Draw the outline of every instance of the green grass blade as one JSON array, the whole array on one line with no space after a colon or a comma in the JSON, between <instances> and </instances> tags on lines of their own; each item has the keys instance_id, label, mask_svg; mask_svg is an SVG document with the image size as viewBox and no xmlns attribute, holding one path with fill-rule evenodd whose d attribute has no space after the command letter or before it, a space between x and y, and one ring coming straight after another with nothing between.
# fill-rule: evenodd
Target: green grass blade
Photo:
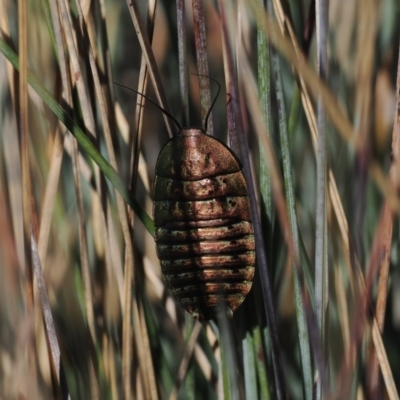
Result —
<instances>
[{"instance_id":1,"label":"green grass blade","mask_svg":"<svg viewBox=\"0 0 400 400\"><path fill-rule=\"evenodd\" d=\"M257 388L256 363L256 358L254 350L255 348L254 344L254 340L252 336L250 331L248 331L242 342L243 355L244 373L245 383L246 399L259 399Z\"/></svg>"},{"instance_id":2,"label":"green grass blade","mask_svg":"<svg viewBox=\"0 0 400 400\"><path fill-rule=\"evenodd\" d=\"M221 361L222 378L223 386L224 400L237 400L236 392L235 388L236 389L234 377L234 366L232 358L232 347L230 343L230 339L229 334L227 334L223 328L219 338L220 339Z\"/></svg>"},{"instance_id":3,"label":"green grass blade","mask_svg":"<svg viewBox=\"0 0 400 400\"><path fill-rule=\"evenodd\" d=\"M261 328L258 326L253 329L254 345L254 351L257 356L255 359L256 360L257 372L259 381L260 389L260 398L263 400L270 400L270 384L268 378L268 371L267 356L266 356L263 344L264 341L261 332ZM262 357L258 356L261 354L265 355Z\"/></svg>"},{"instance_id":4,"label":"green grass blade","mask_svg":"<svg viewBox=\"0 0 400 400\"><path fill-rule=\"evenodd\" d=\"M319 330L323 349L325 338L325 314L327 309L328 297L328 281L327 236L327 193L326 140L326 116L321 94L319 94L317 100L317 117L318 133L317 156L317 182L316 205L316 222L315 245L315 300L317 323ZM327 73L327 25L328 9L327 2L323 0L317 0L315 4L316 6L316 31L317 53L318 75L325 82ZM321 379L317 380L316 399L322 399L322 392Z\"/></svg>"},{"instance_id":5,"label":"green grass blade","mask_svg":"<svg viewBox=\"0 0 400 400\"><path fill-rule=\"evenodd\" d=\"M258 78L258 84L260 103L263 121L267 131L268 135L271 135L272 129L271 101L270 84L270 47L268 39L264 31L263 25L263 20L259 18L257 26L257 46ZM265 211L272 225L272 195L268 165L265 159L265 153L260 145L260 192ZM261 10L263 6L263 0L259 0Z\"/></svg>"},{"instance_id":6,"label":"green grass blade","mask_svg":"<svg viewBox=\"0 0 400 400\"><path fill-rule=\"evenodd\" d=\"M272 56L274 70L279 120L279 127L281 143L282 158L285 190L288 211L292 232L295 249L298 261L293 263L294 270L293 275L294 279L295 297L296 311L300 349L305 399L311 400L313 391L313 377L310 352L309 338L303 300L301 291L302 291L301 283L296 268L302 269L300 254L300 245L298 227L296 212L295 195L293 183L287 124L287 116L283 88L282 76L279 59L277 53L273 51Z\"/></svg>"},{"instance_id":7,"label":"green grass blade","mask_svg":"<svg viewBox=\"0 0 400 400\"><path fill-rule=\"evenodd\" d=\"M150 234L154 237L154 225L151 219L130 192L117 173L107 161L97 150L91 141L68 114L66 110L61 107L47 90L42 85L30 70L28 73L28 82L33 89L37 92L40 97L56 116L74 136L81 147L85 150L89 157L93 160L123 198L131 207L142 222ZM0 50L7 60L19 71L19 64L18 57L2 38L0 38Z\"/></svg>"}]
</instances>

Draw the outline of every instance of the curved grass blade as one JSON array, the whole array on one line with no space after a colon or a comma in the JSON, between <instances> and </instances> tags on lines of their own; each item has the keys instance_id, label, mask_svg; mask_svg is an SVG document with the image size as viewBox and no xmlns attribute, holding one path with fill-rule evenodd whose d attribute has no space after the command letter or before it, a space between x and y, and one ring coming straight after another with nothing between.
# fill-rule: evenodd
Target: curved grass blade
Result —
<instances>
[{"instance_id":1,"label":"curved grass blade","mask_svg":"<svg viewBox=\"0 0 400 400\"><path fill-rule=\"evenodd\" d=\"M91 159L98 165L100 169L124 199L132 208L150 234L154 237L154 226L152 220L133 196L121 179L115 170L97 150L89 138L84 133L68 114L66 110L58 104L48 91L39 82L32 72L28 71L28 82L41 98L57 117L74 136ZM14 51L10 48L2 38L0 38L0 51L15 68L19 71L19 61L17 56Z\"/></svg>"}]
</instances>

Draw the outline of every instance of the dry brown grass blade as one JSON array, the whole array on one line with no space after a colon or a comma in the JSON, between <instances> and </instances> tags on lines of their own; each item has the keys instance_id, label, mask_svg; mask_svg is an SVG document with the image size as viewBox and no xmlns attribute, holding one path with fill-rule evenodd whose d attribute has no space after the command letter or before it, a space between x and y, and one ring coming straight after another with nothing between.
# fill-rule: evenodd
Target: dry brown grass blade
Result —
<instances>
[{"instance_id":1,"label":"dry brown grass blade","mask_svg":"<svg viewBox=\"0 0 400 400\"><path fill-rule=\"evenodd\" d=\"M129 124L126 118L121 109L120 105L117 100L115 103L115 109L116 121L118 128L121 133L122 138L127 145L129 142ZM148 170L146 161L143 156L141 152L139 154L138 172L141 180L147 192L150 193L150 188L151 186L147 172Z\"/></svg>"},{"instance_id":2,"label":"dry brown grass blade","mask_svg":"<svg viewBox=\"0 0 400 400\"><path fill-rule=\"evenodd\" d=\"M58 53L59 65L61 77L64 98L68 101L71 97L70 81L69 76L68 65L66 60L66 56L64 46L63 37L57 3L56 0L50 0L49 2L54 35ZM70 106L72 106L71 102L66 103Z\"/></svg>"},{"instance_id":3,"label":"dry brown grass blade","mask_svg":"<svg viewBox=\"0 0 400 400\"><path fill-rule=\"evenodd\" d=\"M135 134L132 139L132 134L129 138L129 142L131 150L130 152L131 156L130 158L129 179L129 185L131 190L135 191L138 177L138 171L140 152L140 146L142 133L145 98L141 96L137 96L135 115L136 124L135 125ZM147 72L147 66L144 57L142 57L141 62L139 76L138 88L138 92L142 93L146 92L148 73ZM133 222L133 218L131 218L131 225Z\"/></svg>"},{"instance_id":4,"label":"dry brown grass blade","mask_svg":"<svg viewBox=\"0 0 400 400\"><path fill-rule=\"evenodd\" d=\"M2 388L5 393L13 394L17 398L17 391L13 387L13 379L19 383L19 391L25 394L28 377L26 335L25 311L20 306L24 301L24 288L22 284L24 263L22 207L21 167L19 145L15 121L10 112L6 112L3 128L1 135L2 142L2 150L1 154L3 161L0 166L0 196L1 204L5 207L9 204L8 212L0 212L1 239L0 243L3 261L0 270L1 299L0 308L7 307L11 316L10 323L12 331L17 333L8 349L2 347L1 358L3 365L8 358L12 367L9 373L2 368L3 383ZM14 351L17 356L11 357Z\"/></svg>"},{"instance_id":5,"label":"dry brown grass blade","mask_svg":"<svg viewBox=\"0 0 400 400\"><path fill-rule=\"evenodd\" d=\"M32 255L30 242L32 218L31 209L32 205L31 172L29 156L29 130L28 107L28 91L27 74L28 54L27 39L28 35L27 28L27 2L23 0L18 0L18 20L19 60L20 64L19 81L19 95L18 99L19 109L18 117L19 127L22 180L23 222L25 263L25 303L28 334L27 333L28 376L26 392L32 399L36 399L38 394L37 387L36 350L35 343L34 316L33 274Z\"/></svg>"},{"instance_id":6,"label":"dry brown grass blade","mask_svg":"<svg viewBox=\"0 0 400 400\"><path fill-rule=\"evenodd\" d=\"M379 329L379 338L383 331L386 308L390 262L390 252L392 243L393 221L393 214L387 202L385 202L378 226L380 225L385 227L379 238L379 242L377 245L380 249L382 257L379 267L379 279L377 301L375 315L375 319L373 329L374 330L376 324ZM385 359L387 363L386 353L384 356L377 354L378 351L384 351L384 348L377 348L376 333L373 331L373 340L375 347L371 348L371 352L368 365L368 387L370 398L377 398L381 397L380 391L379 362ZM386 371L385 366L381 365L382 372ZM386 378L384 383L387 383Z\"/></svg>"},{"instance_id":7,"label":"dry brown grass blade","mask_svg":"<svg viewBox=\"0 0 400 400\"><path fill-rule=\"evenodd\" d=\"M135 125L135 135L132 139L130 136L129 140L131 151L129 175L130 188L134 191L136 190L136 186L138 175L137 176L140 154L140 146L142 133L143 123L144 107L146 99L142 96L137 96L135 115L136 124ZM153 0L149 6L147 14L147 31L150 44L152 44L154 29L154 25L156 13L156 8L157 2ZM148 69L145 58L142 54L137 92L145 94L147 85L148 75ZM133 223L133 219L131 219L131 224Z\"/></svg>"},{"instance_id":8,"label":"dry brown grass blade","mask_svg":"<svg viewBox=\"0 0 400 400\"><path fill-rule=\"evenodd\" d=\"M176 0L177 18L178 42L179 75L180 85L180 90L182 105L182 126L189 126L189 107L188 84L187 77L188 73L187 66L187 40L185 14L185 0Z\"/></svg>"},{"instance_id":9,"label":"dry brown grass blade","mask_svg":"<svg viewBox=\"0 0 400 400\"><path fill-rule=\"evenodd\" d=\"M22 218L19 222L19 229L15 231L15 215L12 207L10 212L0 212L0 218L1 236L0 245L2 253L2 264L0 270L1 301L0 308L2 315L6 308L10 317L8 324L14 333L8 346L4 346L4 335L2 339L1 362L1 375L2 379L1 392L4 398L16 398L26 395L29 382L27 363L27 328L25 310L20 306L24 303L23 271L23 248L18 255L17 243L23 245ZM6 120L1 134L3 142L2 154L4 161L0 167L0 200L3 207L15 201L16 205L15 210L21 216L21 177L18 139L16 134L17 130L14 124L15 119L6 116ZM16 150L17 155L9 151L12 149ZM10 368L3 368L8 364ZM5 324L1 323L3 328Z\"/></svg>"},{"instance_id":10,"label":"dry brown grass blade","mask_svg":"<svg viewBox=\"0 0 400 400\"><path fill-rule=\"evenodd\" d=\"M354 212L353 221L363 221L366 213L366 193L367 189L366 184L366 166L365 159L369 157L371 141L370 117L373 111L373 101L372 97L374 80L375 46L379 24L379 2L368 0L363 3L363 7L357 7L357 25L356 84L355 105L356 121L357 121L355 134L358 145L355 157L355 162L357 166L354 185L358 193L357 206ZM367 390L369 390L369 398L373 399L382 397L378 395L379 364L375 350L371 345L370 358L371 362L368 363L367 376ZM382 220L378 224L377 232L381 231L380 226L385 226L391 218L385 210L385 205L381 216ZM382 246L382 240L386 240L386 235L378 237L378 247ZM353 233L356 244L358 227ZM390 242L392 229L390 223L388 227L390 234ZM389 259L389 253L383 257L387 258L386 263ZM369 295L368 288L366 296ZM357 346L354 350L357 353Z\"/></svg>"},{"instance_id":11,"label":"dry brown grass blade","mask_svg":"<svg viewBox=\"0 0 400 400\"><path fill-rule=\"evenodd\" d=\"M175 381L174 386L170 395L169 400L177 400L178 394L180 387L183 382L189 363L196 345L197 339L203 325L197 320L196 321L191 334L185 350L184 355L181 361L178 372L177 377Z\"/></svg>"},{"instance_id":12,"label":"dry brown grass blade","mask_svg":"<svg viewBox=\"0 0 400 400\"><path fill-rule=\"evenodd\" d=\"M32 231L31 238L31 244L33 264L35 272L39 295L43 313L45 326L46 326L46 333L52 357L52 366L54 369L58 385L61 390L62 398L66 400L69 396L68 389L66 385L66 381L60 355L60 350L53 318L48 296L39 254L36 240Z\"/></svg>"},{"instance_id":13,"label":"dry brown grass blade","mask_svg":"<svg viewBox=\"0 0 400 400\"><path fill-rule=\"evenodd\" d=\"M56 197L62 162L64 149L63 143L64 141L64 136L61 132L62 127L58 124L54 137L53 149L50 166L44 197L41 216L38 242L39 254L42 264L43 269L45 268L48 243L49 239L52 218Z\"/></svg>"},{"instance_id":14,"label":"dry brown grass blade","mask_svg":"<svg viewBox=\"0 0 400 400\"><path fill-rule=\"evenodd\" d=\"M232 102L229 94L229 98L227 101L227 119L228 133L229 143L230 147L235 154L239 154L239 148L237 140L236 129L236 125ZM229 88L231 84L231 80L235 78L231 76L228 66L227 61L227 45L223 39L222 41L223 59L224 71L225 83L225 87ZM227 19L227 21L231 21L235 19L230 16ZM230 9L227 9L226 12L229 13Z\"/></svg>"},{"instance_id":15,"label":"dry brown grass blade","mask_svg":"<svg viewBox=\"0 0 400 400\"><path fill-rule=\"evenodd\" d=\"M65 377L60 374L64 374L64 369L62 366L58 341L56 334L48 297L43 275L44 263L46 260L51 224L56 197L63 156L63 147L64 137L59 130L63 129L60 124L57 125L55 135L49 173L47 179L41 215L39 237L37 245L32 234L32 249L35 272L39 295L42 306L43 314L46 330L47 341L49 345L53 361L55 373L62 397L64 399L68 398L69 394Z\"/></svg>"},{"instance_id":16,"label":"dry brown grass blade","mask_svg":"<svg viewBox=\"0 0 400 400\"><path fill-rule=\"evenodd\" d=\"M155 371L152 358L150 343L147 327L146 321L145 314L142 302L140 302L138 311L139 315L139 320L140 324L136 325L141 327L141 331L137 333L137 337L141 336L140 337L141 343L139 341L138 344L143 346L143 354L142 356L143 362L140 360L142 372L142 376L144 376L146 380L146 394L150 400L158 400L158 395L156 377Z\"/></svg>"},{"instance_id":17,"label":"dry brown grass blade","mask_svg":"<svg viewBox=\"0 0 400 400\"><path fill-rule=\"evenodd\" d=\"M398 400L399 397L396 386L390 366L387 357L378 325L376 320L374 319L373 323L372 332L373 340L375 347L381 370L385 384L388 396L390 400Z\"/></svg>"},{"instance_id":18,"label":"dry brown grass blade","mask_svg":"<svg viewBox=\"0 0 400 400\"><path fill-rule=\"evenodd\" d=\"M161 79L153 52L151 48L151 45L142 21L140 15L136 0L127 0L127 3L137 35L143 54L146 60L149 71L150 77L156 93L159 105L170 114L170 108L167 101ZM175 130L172 126L170 119L163 113L164 119L170 138Z\"/></svg>"},{"instance_id":19,"label":"dry brown grass blade","mask_svg":"<svg viewBox=\"0 0 400 400\"><path fill-rule=\"evenodd\" d=\"M133 259L134 259L132 246L131 246L125 250L125 263L124 286L123 318L123 326L122 349L123 353L122 357L122 368L123 390L125 399L129 399L132 395L131 380L131 371L132 351L131 334L132 330L131 328L132 322L131 318L132 308L132 303L134 300L131 295L131 291L134 272Z\"/></svg>"},{"instance_id":20,"label":"dry brown grass blade","mask_svg":"<svg viewBox=\"0 0 400 400\"><path fill-rule=\"evenodd\" d=\"M207 51L206 46L206 37L204 13L203 2L202 0L192 0L193 18L193 25L198 73L203 76L199 76L199 82L201 113L202 122L205 118L211 105L211 95L209 75ZM207 133L212 136L213 134L213 126L211 114L207 126Z\"/></svg>"},{"instance_id":21,"label":"dry brown grass blade","mask_svg":"<svg viewBox=\"0 0 400 400\"><path fill-rule=\"evenodd\" d=\"M344 352L344 356L346 363L350 363L350 354L351 350L350 345L350 330L349 321L350 321L345 289L343 284L343 280L342 271L340 266L335 266L334 273L334 281L337 300L338 305L339 313L338 313L342 330Z\"/></svg>"},{"instance_id":22,"label":"dry brown grass blade","mask_svg":"<svg viewBox=\"0 0 400 400\"><path fill-rule=\"evenodd\" d=\"M203 373L205 378L209 381L211 381L216 382L218 378L214 373L212 369L212 366L207 356L202 348L199 344L196 344L195 347L194 352L194 356L196 360L197 363L201 369ZM212 331L213 337L215 337L214 331L213 333ZM215 355L215 350L216 348L214 346L214 353ZM218 345L217 348L219 348Z\"/></svg>"},{"instance_id":23,"label":"dry brown grass blade","mask_svg":"<svg viewBox=\"0 0 400 400\"><path fill-rule=\"evenodd\" d=\"M369 0L363 1L363 7L358 7L357 41L356 72L357 79L356 84L356 112L359 116L358 119L359 123L356 129L356 141L360 144L355 147L363 149L367 144L369 132L368 128L370 121L370 116L372 113L372 91L375 50L379 20L379 1Z\"/></svg>"},{"instance_id":24,"label":"dry brown grass blade","mask_svg":"<svg viewBox=\"0 0 400 400\"><path fill-rule=\"evenodd\" d=\"M137 328L133 331L134 339L134 344L137 354L135 364L136 381L134 387L134 398L140 398L153 400L157 400L157 385L156 385L154 369L151 356L150 346L144 312L140 300L136 295L136 290L132 294L132 305L133 325ZM126 384L123 388L126 389Z\"/></svg>"},{"instance_id":25,"label":"dry brown grass blade","mask_svg":"<svg viewBox=\"0 0 400 400\"><path fill-rule=\"evenodd\" d=\"M328 172L329 178L329 186L328 186L330 198L339 227L342 238L343 253L344 253L349 280L352 292L354 293L354 276L350 260L350 244L348 223L340 197L337 186L335 178L331 169L330 168Z\"/></svg>"},{"instance_id":26,"label":"dry brown grass blade","mask_svg":"<svg viewBox=\"0 0 400 400\"><path fill-rule=\"evenodd\" d=\"M375 315L376 324L381 334L383 331L388 291L388 284L390 264L390 252L392 245L393 223L393 213L387 201L385 201L381 218L382 224L386 229L380 238L379 246L383 255L381 263L379 267L379 275L378 290ZM391 162L389 174L390 181L397 190L400 186L400 177L397 163L400 156L400 55L398 61L397 77L395 113L392 135L392 147ZM379 366L378 362L383 358L376 353L376 344L374 334L376 335L373 330L373 337L375 345L375 350L371 348L371 353L369 367L369 389L371 398L375 398L380 395L379 372ZM385 369L382 368L382 374ZM373 328L375 330L375 322Z\"/></svg>"},{"instance_id":27,"label":"dry brown grass blade","mask_svg":"<svg viewBox=\"0 0 400 400\"><path fill-rule=\"evenodd\" d=\"M104 334L102 344L103 353L105 354L104 361L105 374L107 378L108 382L110 382L111 392L112 399L118 399L118 389L117 374L115 362L116 354L112 339L111 341L108 335Z\"/></svg>"},{"instance_id":28,"label":"dry brown grass blade","mask_svg":"<svg viewBox=\"0 0 400 400\"><path fill-rule=\"evenodd\" d=\"M122 266L122 262L120 252L120 245L116 233L116 227L114 221L112 217L112 212L110 207L107 207L107 221L102 222L101 228L102 230L102 242L106 244L105 252L105 256L107 272L109 275L114 274L117 282L118 292L122 313L124 310L124 292L123 288L124 284L124 275ZM101 208L100 199L96 195L97 203ZM108 231L107 231L102 228L107 225Z\"/></svg>"},{"instance_id":29,"label":"dry brown grass blade","mask_svg":"<svg viewBox=\"0 0 400 400\"><path fill-rule=\"evenodd\" d=\"M116 121L113 112L115 99L114 90L114 86L112 78L111 52L110 50L108 36L108 31L106 23L106 9L105 0L98 0L99 5L100 9L101 18L100 22L101 30L102 63L99 61L100 66L99 67L104 74L107 78L107 82L103 82L103 89L104 93L107 93L106 98L107 102L107 109L112 118L111 120L113 128L112 130L115 130Z\"/></svg>"},{"instance_id":30,"label":"dry brown grass blade","mask_svg":"<svg viewBox=\"0 0 400 400\"><path fill-rule=\"evenodd\" d=\"M171 295L169 291L166 287L164 283L157 274L154 267L149 259L145 255L144 260L144 270L146 277L150 283L158 299L164 299L165 308L167 313L173 322L177 325L177 318L176 311L175 302Z\"/></svg>"},{"instance_id":31,"label":"dry brown grass blade","mask_svg":"<svg viewBox=\"0 0 400 400\"><path fill-rule=\"evenodd\" d=\"M10 202L12 230L15 238L16 254L20 265L24 265L24 246L23 241L17 239L23 235L22 197L20 191L20 172L21 165L19 147L19 138L11 133L18 130L14 125L14 120L12 120L6 115L4 124L5 128L2 133L4 142L4 153L5 167L7 174L9 196L11 200ZM7 9L5 0L0 0L0 33L3 39L13 48L14 48L11 38ZM16 72L11 63L5 61L7 72L8 85L11 97L13 110L17 110L19 106L15 103L18 99L15 76Z\"/></svg>"}]
</instances>

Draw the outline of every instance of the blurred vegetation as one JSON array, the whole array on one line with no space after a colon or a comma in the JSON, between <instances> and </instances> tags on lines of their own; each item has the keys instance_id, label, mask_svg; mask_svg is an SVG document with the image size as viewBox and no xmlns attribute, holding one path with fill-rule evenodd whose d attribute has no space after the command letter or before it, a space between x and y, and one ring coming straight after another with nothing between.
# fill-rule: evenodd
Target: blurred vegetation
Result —
<instances>
[{"instance_id":1,"label":"blurred vegetation","mask_svg":"<svg viewBox=\"0 0 400 400\"><path fill-rule=\"evenodd\" d=\"M130 1L0 0L0 201L3 206L0 215L0 399L129 399L276 399L397 399L400 382L400 247L399 224L400 77L399 72L400 3L395 0L329 1L327 22L315 13L316 1L240 1ZM248 183L250 170L256 190L248 195L257 201L262 233L256 235L259 264L251 292L232 319L198 323L174 301L163 282L152 234L152 187L156 159L169 134L162 113L146 100L144 107L137 106L140 96L114 85L114 81L146 94L169 110L183 125L203 126L205 113L217 90L208 79L191 74L205 74L221 82L222 91L213 109L210 133L225 143L230 142L243 161ZM318 212L317 144L321 134L326 136L326 159L322 161L325 189L324 212ZM327 56L326 84L316 73L319 50ZM24 58L30 71L28 92L21 91ZM318 224L326 228L321 254L318 249L316 231ZM144 57L143 37L152 37L152 52ZM327 33L325 46L317 38L317 26ZM204 25L205 48L195 31ZM25 95L28 100L28 120L21 105ZM135 10L141 29L132 22ZM322 297L317 294L320 270ZM15 68L19 62L22 69L20 76ZM154 21L148 14L155 7ZM324 111L319 115L318 98Z\"/></svg>"}]
</instances>

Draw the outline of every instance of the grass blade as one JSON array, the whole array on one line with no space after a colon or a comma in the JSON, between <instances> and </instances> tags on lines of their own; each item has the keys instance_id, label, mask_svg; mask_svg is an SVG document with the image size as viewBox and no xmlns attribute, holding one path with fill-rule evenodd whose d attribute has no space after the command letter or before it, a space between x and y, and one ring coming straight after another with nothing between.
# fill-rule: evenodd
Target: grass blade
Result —
<instances>
[{"instance_id":1,"label":"grass blade","mask_svg":"<svg viewBox=\"0 0 400 400\"><path fill-rule=\"evenodd\" d=\"M206 36L204 15L203 4L203 0L193 0L192 4L193 10L193 18L196 54L198 71L199 75L201 112L202 122L204 120L211 105L211 94L209 77L208 61L206 45ZM212 116L210 115L207 128L207 133L212 136L213 134L213 127Z\"/></svg>"},{"instance_id":2,"label":"grass blade","mask_svg":"<svg viewBox=\"0 0 400 400\"><path fill-rule=\"evenodd\" d=\"M251 399L258 399L257 382L257 376L256 365L255 358L256 360L255 351L254 340L250 332L247 332L245 337L242 342L243 355L244 363L244 374L245 382L246 398Z\"/></svg>"},{"instance_id":3,"label":"grass blade","mask_svg":"<svg viewBox=\"0 0 400 400\"><path fill-rule=\"evenodd\" d=\"M187 60L186 28L185 23L185 4L184 0L176 0L177 16L178 42L179 73L180 87L182 106L182 126L189 126L189 98L188 91L187 68L188 63Z\"/></svg>"},{"instance_id":4,"label":"grass blade","mask_svg":"<svg viewBox=\"0 0 400 400\"><path fill-rule=\"evenodd\" d=\"M267 311L266 315L271 332L272 354L277 395L278 400L286 398L286 393L281 356L280 353L275 314L266 256L263 237L256 199L250 164L248 147L246 141L245 134L239 101L239 91L236 81L232 79L229 91L232 98L232 104L235 116L239 142L241 160L243 164L243 171L247 184L249 195L253 225L256 239L256 243L258 262L258 266L261 271L263 293L265 306ZM226 56L230 76L236 76L234 72L233 56L228 37L227 25L223 3L220 0L219 7L223 31L223 37L226 42L227 55Z\"/></svg>"},{"instance_id":5,"label":"grass blade","mask_svg":"<svg viewBox=\"0 0 400 400\"><path fill-rule=\"evenodd\" d=\"M384 255L379 267L379 275L378 290L375 314L376 322L373 326L373 336L375 347L377 346L376 339L376 327L382 334L384 327L387 301L390 266L390 250L392 246L393 230L393 213L387 201L385 200L381 217L383 226L385 226L386 230L379 244L381 251ZM396 160L398 160L400 151L400 53L399 56L397 70L396 100L395 109L395 115L392 136L392 144L391 148L392 160L390 167L389 174L390 179L394 187L400 188L400 179L397 175L396 168ZM369 365L369 387L371 399L380 396L380 385L379 366L378 361L380 362L388 393L394 392L388 388L394 385L388 382L384 372L389 368L383 368L382 359L374 348L372 350ZM392 394L389 398L395 398Z\"/></svg>"},{"instance_id":6,"label":"grass blade","mask_svg":"<svg viewBox=\"0 0 400 400\"><path fill-rule=\"evenodd\" d=\"M113 168L101 154L96 149L92 142L69 116L67 112L56 102L48 91L43 87L32 73L28 71L28 82L57 117L75 137L79 143L89 156L99 167L104 174L110 181L123 198L132 208L144 225L150 234L154 237L154 226L152 220L129 191ZM18 57L1 37L0 39L0 51L12 64L18 70L19 68Z\"/></svg>"},{"instance_id":7,"label":"grass blade","mask_svg":"<svg viewBox=\"0 0 400 400\"><path fill-rule=\"evenodd\" d=\"M303 275L303 268L301 264L300 249L300 244L296 211L294 188L292 176L292 165L290 156L289 137L287 126L287 117L280 63L277 54L273 50L272 57L275 80L279 119L279 126L281 142L282 159L285 189L287 202L288 214L290 219L291 229L296 257L293 261L293 275L295 291L296 311L299 341L302 367L304 393L307 400L311 400L313 395L313 375L310 352L309 337L302 293L303 287L302 282L299 277Z\"/></svg>"},{"instance_id":8,"label":"grass blade","mask_svg":"<svg viewBox=\"0 0 400 400\"><path fill-rule=\"evenodd\" d=\"M169 397L170 400L177 400L178 396L179 389L181 385L185 378L189 363L193 353L196 343L199 334L202 327L202 324L198 321L196 321L191 334L183 357L180 364L176 380L172 391Z\"/></svg>"},{"instance_id":9,"label":"grass blade","mask_svg":"<svg viewBox=\"0 0 400 400\"><path fill-rule=\"evenodd\" d=\"M270 84L271 80L270 75L270 47L268 38L262 26L263 22L262 18L257 18L257 28L258 80L260 104L264 123L268 135L272 135L271 95ZM260 190L264 208L272 228L273 222L271 185L270 180L270 173L268 169L268 165L265 159L265 155L260 145ZM260 10L262 12L264 8L264 0L259 0Z\"/></svg>"},{"instance_id":10,"label":"grass blade","mask_svg":"<svg viewBox=\"0 0 400 400\"><path fill-rule=\"evenodd\" d=\"M32 252L30 244L31 226L33 219L31 207L33 206L30 160L29 154L30 150L29 142L30 134L28 114L28 43L27 20L27 3L22 0L18 0L18 24L19 28L18 44L20 61L18 103L18 114L20 145L21 164L22 180L23 230L24 234L25 274L25 301L26 313L28 324L28 339L27 343L28 365L28 391L34 400L38 397L37 387L36 350L35 344L36 338L34 326L35 326L34 315L34 300Z\"/></svg>"},{"instance_id":11,"label":"grass blade","mask_svg":"<svg viewBox=\"0 0 400 400\"><path fill-rule=\"evenodd\" d=\"M326 199L327 185L326 148L326 122L325 111L321 95L318 95L317 102L317 121L318 131L317 154L317 164L316 223L315 246L315 311L323 348L324 348L325 336L326 312L329 294L327 254L327 203ZM316 26L318 74L322 81L326 81L327 75L327 36L328 8L326 0L316 0ZM317 380L316 399L322 399L322 388L321 379Z\"/></svg>"},{"instance_id":12,"label":"grass blade","mask_svg":"<svg viewBox=\"0 0 400 400\"><path fill-rule=\"evenodd\" d=\"M33 264L37 281L39 296L42 308L48 341L50 348L54 367L58 383L63 400L69 399L69 393L68 388L64 374L64 370L60 354L60 350L55 327L44 278L37 245L35 237L32 232L31 237L31 244Z\"/></svg>"},{"instance_id":13,"label":"grass blade","mask_svg":"<svg viewBox=\"0 0 400 400\"><path fill-rule=\"evenodd\" d=\"M160 107L161 107L169 113L171 114L170 110L161 81L161 79L149 39L140 16L139 9L136 0L127 0L127 4L136 30L143 54L146 60L149 71L150 77L154 87ZM172 137L175 128L172 128L170 119L163 113L164 120L170 137Z\"/></svg>"}]
</instances>

